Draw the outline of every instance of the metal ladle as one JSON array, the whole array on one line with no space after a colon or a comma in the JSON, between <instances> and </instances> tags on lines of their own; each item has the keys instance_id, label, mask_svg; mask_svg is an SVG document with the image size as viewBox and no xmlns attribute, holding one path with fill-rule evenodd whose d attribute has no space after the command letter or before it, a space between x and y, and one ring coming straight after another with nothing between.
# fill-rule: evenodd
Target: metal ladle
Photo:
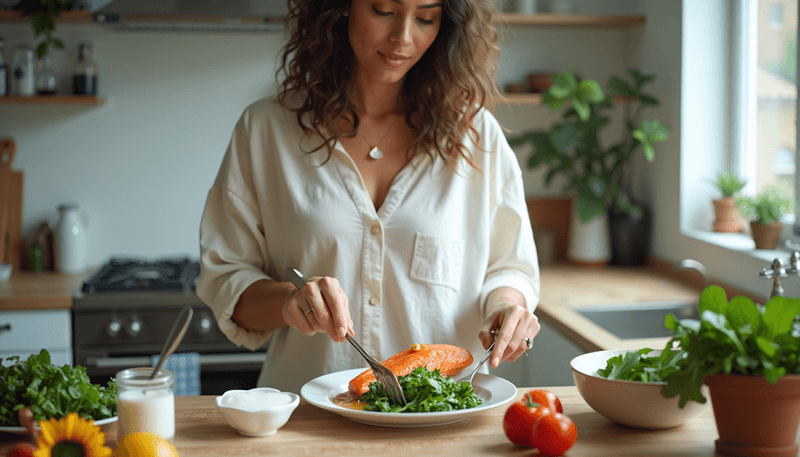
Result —
<instances>
[{"instance_id":1,"label":"metal ladle","mask_svg":"<svg viewBox=\"0 0 800 457\"><path fill-rule=\"evenodd\" d=\"M154 379L158 372L165 362L167 358L171 355L181 342L188 328L190 322L193 315L193 311L191 307L187 305L181 311L173 326L173 327L162 350L157 363L152 373L149 378L150 380Z\"/></svg>"}]
</instances>

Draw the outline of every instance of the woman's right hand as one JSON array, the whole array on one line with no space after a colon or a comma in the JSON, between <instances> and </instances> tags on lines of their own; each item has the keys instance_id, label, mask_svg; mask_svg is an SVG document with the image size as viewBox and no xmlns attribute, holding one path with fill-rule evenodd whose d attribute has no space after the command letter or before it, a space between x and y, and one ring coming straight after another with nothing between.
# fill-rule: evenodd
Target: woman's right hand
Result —
<instances>
[{"instance_id":1,"label":"woman's right hand","mask_svg":"<svg viewBox=\"0 0 800 457\"><path fill-rule=\"evenodd\" d=\"M311 277L303 288L287 296L282 311L284 321L289 325L298 329L306 335L312 335L318 332L326 332L334 342L345 342L347 333L353 334L353 323L349 311L348 299L337 279L330 277Z\"/></svg>"}]
</instances>

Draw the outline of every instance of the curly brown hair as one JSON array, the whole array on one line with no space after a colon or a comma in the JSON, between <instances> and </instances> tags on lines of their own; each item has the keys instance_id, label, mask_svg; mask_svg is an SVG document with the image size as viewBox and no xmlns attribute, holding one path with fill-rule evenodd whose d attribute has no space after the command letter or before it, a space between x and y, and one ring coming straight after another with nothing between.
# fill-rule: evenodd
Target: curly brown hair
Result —
<instances>
[{"instance_id":1,"label":"curly brown hair","mask_svg":"<svg viewBox=\"0 0 800 457\"><path fill-rule=\"evenodd\" d=\"M476 145L481 138L471 122L482 107L491 104L495 88L493 81L499 51L497 30L492 24L494 9L491 0L442 0L443 8L439 32L434 42L413 68L406 75L403 88L406 102L402 108L407 123L416 136L406 153L411 157L418 151L441 157L453 168L460 157L476 167L463 140L465 132ZM307 136L315 132L324 140L314 151L326 146L330 157L336 137L355 137L358 127L358 118L350 97L355 71L355 57L349 41L346 15L350 8L350 0L289 0L289 11L286 21L290 37L282 52L282 58L278 73L286 74L278 99L282 105L295 112L298 123ZM341 117L352 119L353 131L340 132L334 120ZM289 106L288 99L294 93L305 95L299 106Z\"/></svg>"}]
</instances>

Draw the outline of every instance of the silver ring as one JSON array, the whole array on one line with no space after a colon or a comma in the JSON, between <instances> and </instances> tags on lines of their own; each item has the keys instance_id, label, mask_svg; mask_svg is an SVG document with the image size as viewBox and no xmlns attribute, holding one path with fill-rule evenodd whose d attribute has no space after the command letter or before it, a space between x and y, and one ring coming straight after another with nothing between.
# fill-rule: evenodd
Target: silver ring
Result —
<instances>
[{"instance_id":1,"label":"silver ring","mask_svg":"<svg viewBox=\"0 0 800 457\"><path fill-rule=\"evenodd\" d=\"M523 338L523 340L526 344L527 350L529 350L533 348L534 342L532 338Z\"/></svg>"},{"instance_id":2,"label":"silver ring","mask_svg":"<svg viewBox=\"0 0 800 457\"><path fill-rule=\"evenodd\" d=\"M310 313L313 312L313 308L309 308L308 310L304 312L305 317L306 316Z\"/></svg>"}]
</instances>

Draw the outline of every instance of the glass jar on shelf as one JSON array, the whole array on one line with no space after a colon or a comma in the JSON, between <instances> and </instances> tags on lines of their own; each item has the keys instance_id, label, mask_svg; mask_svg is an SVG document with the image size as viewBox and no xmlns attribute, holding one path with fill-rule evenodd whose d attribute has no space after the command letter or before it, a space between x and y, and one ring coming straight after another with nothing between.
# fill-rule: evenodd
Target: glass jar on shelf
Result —
<instances>
[{"instance_id":1,"label":"glass jar on shelf","mask_svg":"<svg viewBox=\"0 0 800 457\"><path fill-rule=\"evenodd\" d=\"M32 48L26 44L21 44L15 47L12 59L11 75L10 80L10 95L17 96L25 96L27 97L35 95L35 83L34 76L35 72L34 68L35 62L34 52Z\"/></svg>"},{"instance_id":2,"label":"glass jar on shelf","mask_svg":"<svg viewBox=\"0 0 800 457\"><path fill-rule=\"evenodd\" d=\"M98 92L98 87L99 67L92 54L93 47L91 42L80 42L78 49L78 58L72 72L73 90L73 94L78 95L90 95L95 96Z\"/></svg>"},{"instance_id":3,"label":"glass jar on shelf","mask_svg":"<svg viewBox=\"0 0 800 457\"><path fill-rule=\"evenodd\" d=\"M52 58L49 54L45 54L39 61L39 66L36 71L36 93L39 95L55 95L57 88L57 80L52 65Z\"/></svg>"}]
</instances>

